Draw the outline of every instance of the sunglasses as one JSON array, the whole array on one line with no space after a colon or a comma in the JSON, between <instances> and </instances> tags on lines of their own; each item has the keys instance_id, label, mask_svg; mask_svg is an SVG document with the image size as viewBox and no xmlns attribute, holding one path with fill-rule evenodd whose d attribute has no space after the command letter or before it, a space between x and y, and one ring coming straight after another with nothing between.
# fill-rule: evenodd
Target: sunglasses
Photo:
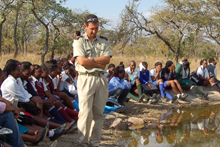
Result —
<instances>
[{"instance_id":1,"label":"sunglasses","mask_svg":"<svg viewBox=\"0 0 220 147\"><path fill-rule=\"evenodd\" d=\"M86 21L88 22L98 22L98 18L91 18Z\"/></svg>"}]
</instances>

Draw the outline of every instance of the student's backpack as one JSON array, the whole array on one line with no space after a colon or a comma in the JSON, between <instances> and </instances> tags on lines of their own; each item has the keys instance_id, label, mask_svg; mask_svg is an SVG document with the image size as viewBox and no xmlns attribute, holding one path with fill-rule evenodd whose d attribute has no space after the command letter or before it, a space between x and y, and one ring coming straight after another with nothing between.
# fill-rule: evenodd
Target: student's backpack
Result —
<instances>
[{"instance_id":1,"label":"student's backpack","mask_svg":"<svg viewBox=\"0 0 220 147\"><path fill-rule=\"evenodd\" d=\"M145 84L142 84L143 92L146 93L157 93L158 92L158 88L153 84L149 84L153 87L149 87Z\"/></svg>"},{"instance_id":2,"label":"student's backpack","mask_svg":"<svg viewBox=\"0 0 220 147\"><path fill-rule=\"evenodd\" d=\"M199 76L197 74L197 68L195 71L190 74L190 79L197 84L199 84L201 80Z\"/></svg>"}]
</instances>

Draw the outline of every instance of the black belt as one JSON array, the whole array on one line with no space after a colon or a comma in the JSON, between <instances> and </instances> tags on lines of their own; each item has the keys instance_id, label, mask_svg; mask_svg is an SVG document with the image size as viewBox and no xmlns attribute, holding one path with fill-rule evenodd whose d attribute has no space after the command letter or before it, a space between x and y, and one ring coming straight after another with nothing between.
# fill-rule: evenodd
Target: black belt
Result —
<instances>
[{"instance_id":1,"label":"black belt","mask_svg":"<svg viewBox=\"0 0 220 147\"><path fill-rule=\"evenodd\" d=\"M91 73L79 73L79 75L83 75L92 76L99 77L105 74L102 72L93 72Z\"/></svg>"}]
</instances>

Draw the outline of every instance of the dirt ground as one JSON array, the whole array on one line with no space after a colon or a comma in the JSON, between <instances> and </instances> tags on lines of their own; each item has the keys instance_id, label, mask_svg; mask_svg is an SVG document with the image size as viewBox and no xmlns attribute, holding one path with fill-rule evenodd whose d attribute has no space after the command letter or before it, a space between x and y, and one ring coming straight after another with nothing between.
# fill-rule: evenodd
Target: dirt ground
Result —
<instances>
[{"instance_id":1,"label":"dirt ground","mask_svg":"<svg viewBox=\"0 0 220 147\"><path fill-rule=\"evenodd\" d=\"M125 112L120 114L115 112L106 115L103 127L102 128L101 142L100 145L102 147L114 147L118 146L118 142L120 137L122 137L121 135L124 130L128 129L129 125L127 121L129 117L137 117L143 119L145 123L145 125L148 125L157 122L160 117L162 113L164 113L169 109L173 107L191 107L200 105L205 104L213 105L218 104L220 104L220 94L216 92L211 89L205 89L209 94L209 101L202 100L198 98L192 93L188 91L183 92L189 95L189 96L185 102L179 101L179 103L173 104L160 102L156 104L148 104L145 100L143 103L139 103L131 99L128 103L124 103L127 108ZM57 147L77 147L77 130L75 130L71 133L65 134L61 136L58 140ZM118 129L112 128L110 127L112 123L116 118L122 118L125 123L124 127L122 129ZM38 146L41 147L49 147L52 142L53 141L50 141L48 137L43 140L45 141L40 142ZM31 144L27 143L26 144L26 145L31 146ZM173 94L171 91L169 93Z\"/></svg>"}]
</instances>

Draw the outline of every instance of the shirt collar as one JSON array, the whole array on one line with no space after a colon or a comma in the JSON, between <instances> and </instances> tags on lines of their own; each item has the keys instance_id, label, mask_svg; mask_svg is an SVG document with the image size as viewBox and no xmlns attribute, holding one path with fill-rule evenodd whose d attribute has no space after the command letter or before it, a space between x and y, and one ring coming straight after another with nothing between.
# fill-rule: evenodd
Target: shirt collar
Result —
<instances>
[{"instance_id":1,"label":"shirt collar","mask_svg":"<svg viewBox=\"0 0 220 147\"><path fill-rule=\"evenodd\" d=\"M33 76L31 76L34 83L37 81L39 81Z\"/></svg>"},{"instance_id":2,"label":"shirt collar","mask_svg":"<svg viewBox=\"0 0 220 147\"><path fill-rule=\"evenodd\" d=\"M89 39L86 32L83 34L84 39L89 40ZM96 35L96 36L93 41L100 39L99 35Z\"/></svg>"},{"instance_id":3,"label":"shirt collar","mask_svg":"<svg viewBox=\"0 0 220 147\"><path fill-rule=\"evenodd\" d=\"M49 75L48 75L50 79L54 79Z\"/></svg>"},{"instance_id":4,"label":"shirt collar","mask_svg":"<svg viewBox=\"0 0 220 147\"><path fill-rule=\"evenodd\" d=\"M213 64L211 65L216 66L212 63L209 64Z\"/></svg>"},{"instance_id":5,"label":"shirt collar","mask_svg":"<svg viewBox=\"0 0 220 147\"><path fill-rule=\"evenodd\" d=\"M12 79L13 81L17 82L17 81L12 75L8 75L8 78Z\"/></svg>"}]
</instances>

